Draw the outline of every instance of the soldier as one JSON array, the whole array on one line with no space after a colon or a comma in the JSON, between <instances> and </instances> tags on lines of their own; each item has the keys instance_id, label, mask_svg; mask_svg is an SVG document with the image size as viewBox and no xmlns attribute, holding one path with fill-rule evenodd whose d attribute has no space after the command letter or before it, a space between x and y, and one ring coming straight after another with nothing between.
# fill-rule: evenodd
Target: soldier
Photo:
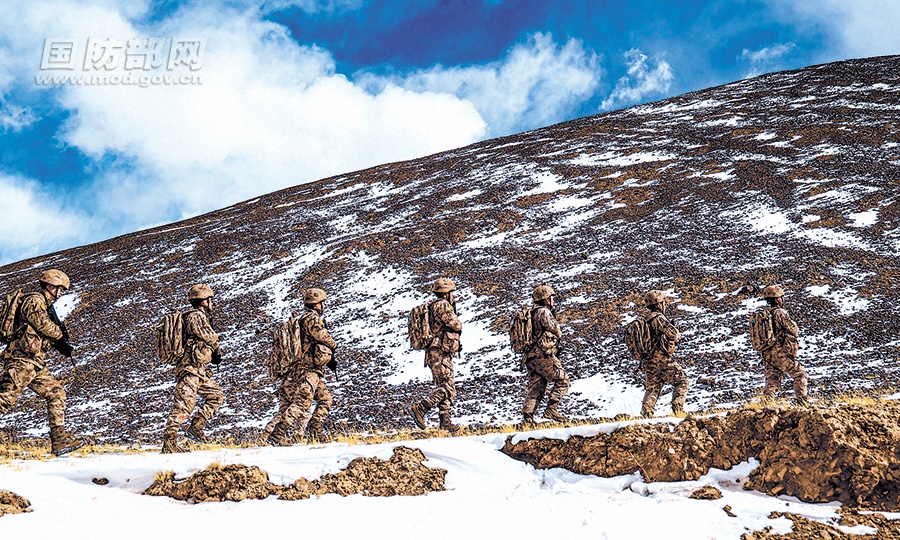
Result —
<instances>
[{"instance_id":1,"label":"soldier","mask_svg":"<svg viewBox=\"0 0 900 540\"><path fill-rule=\"evenodd\" d=\"M45 400L47 405L52 455L61 456L83 446L84 442L67 433L64 427L66 393L56 378L50 373L45 364L45 352L54 347L64 356L71 357L73 350L52 305L70 287L70 281L66 274L56 269L44 271L39 280L41 291L26 294L21 300L15 318L13 339L3 353L3 371L0 380L0 415L9 410L26 387L31 389Z\"/></svg>"},{"instance_id":2,"label":"soldier","mask_svg":"<svg viewBox=\"0 0 900 540\"><path fill-rule=\"evenodd\" d=\"M540 285L535 288L532 295L534 306L531 311L532 325L532 347L524 352L524 364L527 370L528 380L523 408L523 425L535 425L534 414L545 393L548 385L552 386L543 418L566 423L569 419L558 412L558 404L566 394L570 385L570 380L558 357L559 345L562 333L555 317L555 292L550 286Z\"/></svg>"},{"instance_id":3,"label":"soldier","mask_svg":"<svg viewBox=\"0 0 900 540\"><path fill-rule=\"evenodd\" d=\"M162 454L187 451L177 444L177 433L179 428L191 415L197 403L198 396L204 400L185 432L186 436L198 442L209 442L202 429L224 401L224 393L212 378L213 373L208 364L219 364L222 360L218 336L211 326L209 318L213 308L213 290L205 284L197 284L190 288L188 296L192 309L183 314L183 335L185 352L176 365L176 383L174 393L174 403L166 423L162 447Z\"/></svg>"},{"instance_id":4,"label":"soldier","mask_svg":"<svg viewBox=\"0 0 900 540\"><path fill-rule=\"evenodd\" d=\"M447 278L439 278L433 284L432 291L436 297L429 305L429 318L433 340L426 350L425 363L431 369L436 387L428 397L410 407L410 411L416 425L421 429L426 429L425 414L436 405L439 410L439 428L453 432L458 430L459 426L452 423L450 411L452 403L456 396L452 355L460 351L460 335L462 327L456 313L454 292L456 288L455 282Z\"/></svg>"},{"instance_id":5,"label":"soldier","mask_svg":"<svg viewBox=\"0 0 900 540\"><path fill-rule=\"evenodd\" d=\"M645 391L641 414L645 417L653 417L656 403L663 385L667 383L673 385L672 410L676 416L683 414L683 409L688 387L688 380L683 369L672 357L675 351L675 345L680 338L680 332L664 317L668 301L660 290L650 290L643 299L650 313L646 318L650 331L653 350L652 355L641 365L645 378Z\"/></svg>"},{"instance_id":6,"label":"soldier","mask_svg":"<svg viewBox=\"0 0 900 540\"><path fill-rule=\"evenodd\" d=\"M325 368L336 369L336 363L333 357L336 345L326 326L322 316L327 295L322 289L310 288L304 294L304 303L307 311L300 320L301 341L304 345L301 358L291 366L278 391L280 419L267 439L270 444L281 446L291 445L286 433L291 427L297 425L297 421L309 413L312 402L317 402L306 427L306 435L309 441L324 441L323 425L333 402L332 396L324 382ZM298 427L303 426L302 420Z\"/></svg>"},{"instance_id":7,"label":"soldier","mask_svg":"<svg viewBox=\"0 0 900 540\"><path fill-rule=\"evenodd\" d=\"M763 401L770 401L781 386L782 376L787 375L793 378L794 402L804 407L807 403L808 378L804 369L795 358L798 348L797 338L799 329L786 310L782 307L784 303L784 291L779 285L770 285L764 288L762 296L768 304L768 308L772 317L772 328L775 338L775 346L760 352L764 366L766 383L763 393Z\"/></svg>"}]
</instances>

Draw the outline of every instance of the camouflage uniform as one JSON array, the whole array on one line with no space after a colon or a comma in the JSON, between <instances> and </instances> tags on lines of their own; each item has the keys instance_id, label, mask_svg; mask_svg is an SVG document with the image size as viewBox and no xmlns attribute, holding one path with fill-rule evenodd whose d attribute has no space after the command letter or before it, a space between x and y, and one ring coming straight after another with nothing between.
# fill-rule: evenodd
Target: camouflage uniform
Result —
<instances>
[{"instance_id":1,"label":"camouflage uniform","mask_svg":"<svg viewBox=\"0 0 900 540\"><path fill-rule=\"evenodd\" d=\"M796 359L796 355L798 347L797 338L799 329L796 323L792 321L787 311L780 307L770 308L773 320L773 329L776 339L776 344L771 348L760 353L764 364L766 382L763 394L763 399L772 399L780 387L783 375L792 376L795 398L799 401L805 401L807 397L808 385L808 378L806 372Z\"/></svg>"},{"instance_id":2,"label":"camouflage uniform","mask_svg":"<svg viewBox=\"0 0 900 540\"><path fill-rule=\"evenodd\" d=\"M431 302L429 310L429 319L431 326L431 333L435 336L425 355L425 365L431 369L436 388L428 397L423 400L426 410L438 406L440 415L449 417L451 405L456 396L456 391L454 379L452 355L460 350L460 335L462 326L456 314L455 309L446 299L441 298Z\"/></svg>"},{"instance_id":3,"label":"camouflage uniform","mask_svg":"<svg viewBox=\"0 0 900 540\"><path fill-rule=\"evenodd\" d=\"M666 318L662 313L654 312L647 319L653 342L653 352L649 359L645 360L642 365L642 369L645 376L645 393L642 406L642 416L650 416L654 414L655 406L663 386L667 383L673 385L672 408L674 413L682 413L688 387L688 380L683 369L672 357L675 351L675 344L680 338L680 333Z\"/></svg>"},{"instance_id":4,"label":"camouflage uniform","mask_svg":"<svg viewBox=\"0 0 900 540\"><path fill-rule=\"evenodd\" d=\"M308 309L300 322L301 334L304 347L302 357L290 367L278 391L279 409L277 416L281 418L279 424L274 429L283 432L292 426L297 425L297 421L305 416L309 416L309 409L315 399L316 406L308 422L301 421L300 426L305 426L311 434L320 435L324 421L333 403L332 396L324 382L324 369L332 360L336 344L319 313L314 309Z\"/></svg>"},{"instance_id":5,"label":"camouflage uniform","mask_svg":"<svg viewBox=\"0 0 900 540\"><path fill-rule=\"evenodd\" d=\"M532 309L532 334L535 338L535 345L524 354L524 363L527 370L528 379L523 410L523 415L533 415L549 384L553 386L548 398L548 410L555 410L557 404L566 394L570 385L570 380L560 361L557 356L559 341L563 334L551 310L547 306L537 306Z\"/></svg>"},{"instance_id":6,"label":"camouflage uniform","mask_svg":"<svg viewBox=\"0 0 900 540\"><path fill-rule=\"evenodd\" d=\"M52 347L54 342L62 338L62 332L59 326L51 321L47 311L54 301L45 293L29 293L23 298L16 316L16 328L22 328L16 333L17 337L11 342L2 355L3 361L3 371L0 380L0 414L5 413L15 402L26 387L31 389L46 401L48 412L48 422L51 429L55 428L60 429L64 426L66 393L57 379L50 374L45 365L45 353Z\"/></svg>"},{"instance_id":7,"label":"camouflage uniform","mask_svg":"<svg viewBox=\"0 0 900 540\"><path fill-rule=\"evenodd\" d=\"M198 396L204 400L197 412L195 418L202 427L214 414L224 401L224 393L211 377L213 373L209 365L212 360L214 351L218 350L219 344L218 336L211 326L205 312L199 309L193 309L184 313L183 320L185 343L185 353L176 365L176 384L174 392L174 403L165 427L165 438L174 439L181 424L187 420L195 408Z\"/></svg>"}]
</instances>

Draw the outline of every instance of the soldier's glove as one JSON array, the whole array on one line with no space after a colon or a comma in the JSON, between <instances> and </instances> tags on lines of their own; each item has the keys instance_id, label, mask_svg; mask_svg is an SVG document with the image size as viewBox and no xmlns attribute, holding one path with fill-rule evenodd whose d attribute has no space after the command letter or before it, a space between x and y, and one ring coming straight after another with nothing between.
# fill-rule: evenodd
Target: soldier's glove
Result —
<instances>
[{"instance_id":1,"label":"soldier's glove","mask_svg":"<svg viewBox=\"0 0 900 540\"><path fill-rule=\"evenodd\" d=\"M222 358L221 353L219 349L212 351L212 356L211 363L215 365L219 365L222 361Z\"/></svg>"},{"instance_id":2,"label":"soldier's glove","mask_svg":"<svg viewBox=\"0 0 900 540\"><path fill-rule=\"evenodd\" d=\"M336 374L337 363L335 359L331 359L326 365L332 372Z\"/></svg>"},{"instance_id":3,"label":"soldier's glove","mask_svg":"<svg viewBox=\"0 0 900 540\"><path fill-rule=\"evenodd\" d=\"M68 342L61 341L56 343L56 350L63 356L69 358L73 357L74 351L74 347Z\"/></svg>"}]
</instances>

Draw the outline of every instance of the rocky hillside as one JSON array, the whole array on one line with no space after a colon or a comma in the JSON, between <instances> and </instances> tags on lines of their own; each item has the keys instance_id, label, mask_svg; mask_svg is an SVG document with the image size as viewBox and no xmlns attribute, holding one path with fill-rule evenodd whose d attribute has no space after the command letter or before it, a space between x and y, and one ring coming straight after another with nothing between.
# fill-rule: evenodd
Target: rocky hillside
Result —
<instances>
[{"instance_id":1,"label":"rocky hillside","mask_svg":"<svg viewBox=\"0 0 900 540\"><path fill-rule=\"evenodd\" d=\"M639 313L641 294L648 288L664 289L678 301L671 314L684 336L678 353L692 381L687 409L745 401L762 387L761 367L746 338L747 315L759 305L758 288L776 280L788 290L787 307L802 328L800 359L809 370L814 398L857 390L889 391L898 381L898 179L900 175L900 56L848 61L758 77L649 104L490 141L412 161L390 164L280 191L196 218L0 268L0 290L32 285L43 268L59 267L73 277L74 293L61 301L72 310L67 320L77 351L75 370L61 359L51 358L51 369L65 379L73 428L108 441L157 441L171 400L172 373L155 359L150 328L166 311L185 307L190 284L208 282L217 292L216 324L223 336L226 359L216 376L228 398L211 429L248 437L275 411L274 385L263 368L271 324L302 308L302 290L313 285L329 291L326 319L340 345L338 377L328 380L336 399L330 429L411 426L402 408L430 389L430 373L422 365L422 353L409 351L405 341L406 311L428 298L427 287L439 275L451 276L460 286L464 352L457 369L458 411L462 421L492 423L518 420L524 382L505 338L509 312L527 301L533 285L547 283L560 292L566 347L562 360L574 382L563 412L594 417L638 412L641 389L621 339L621 327ZM42 403L29 393L0 422L0 427L34 435L46 429Z\"/></svg>"}]
</instances>

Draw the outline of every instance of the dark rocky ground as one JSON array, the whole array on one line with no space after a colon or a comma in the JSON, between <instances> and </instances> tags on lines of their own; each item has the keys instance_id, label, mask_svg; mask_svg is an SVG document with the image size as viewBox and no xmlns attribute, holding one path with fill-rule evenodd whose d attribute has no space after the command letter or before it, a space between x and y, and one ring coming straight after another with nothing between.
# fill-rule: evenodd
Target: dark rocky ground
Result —
<instances>
[{"instance_id":1,"label":"dark rocky ground","mask_svg":"<svg viewBox=\"0 0 900 540\"><path fill-rule=\"evenodd\" d=\"M228 401L209 427L221 434L251 438L276 403L264 367L270 325L302 307L302 290L313 285L329 291L328 322L339 343L340 379L330 381L336 400L331 419L335 427L354 430L410 426L402 407L429 390L429 374L404 344L405 310L426 299L429 282L444 274L461 286L465 356L459 367L457 412L470 422L507 422L517 419L524 382L505 340L509 312L528 299L532 286L547 282L560 292L566 347L563 360L575 384L563 412L587 416L605 414L598 378L636 388L632 365L621 340L621 328L648 287L664 289L679 300L672 317L685 334L679 352L693 383L687 408L742 402L762 386L761 370L744 334L759 286L777 281L789 291L788 307L802 329L801 359L810 373L813 395L891 391L898 386L898 171L900 167L900 56L849 61L763 76L646 105L561 124L407 162L389 164L280 191L186 221L0 267L0 290L31 286L44 268L57 267L71 275L80 301L67 320L77 351L77 369L53 357L49 367L66 382L71 428L108 442L157 442L170 404L172 374L155 359L151 327L168 310L185 307L185 293L194 282L208 282L218 293L217 325L224 339L226 361L217 374ZM0 422L0 427L20 436L45 429L43 404L28 392Z\"/></svg>"}]
</instances>

